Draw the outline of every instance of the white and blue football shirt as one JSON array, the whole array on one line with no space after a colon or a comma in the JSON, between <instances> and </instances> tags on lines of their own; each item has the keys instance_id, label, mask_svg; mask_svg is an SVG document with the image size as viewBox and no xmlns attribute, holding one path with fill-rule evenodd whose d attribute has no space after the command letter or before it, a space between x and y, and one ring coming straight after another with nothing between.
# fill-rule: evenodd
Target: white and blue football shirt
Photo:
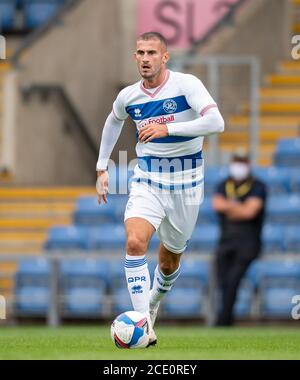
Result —
<instances>
[{"instance_id":1,"label":"white and blue football shirt","mask_svg":"<svg viewBox=\"0 0 300 380\"><path fill-rule=\"evenodd\" d=\"M167 70L164 82L158 87L154 89L146 89L143 85L143 80L125 88L120 92L113 105L113 113L118 120L125 120L129 115L135 123L138 132L143 126L153 123L169 124L179 122L191 121L202 117L208 109L217 105L201 81L193 75L180 73ZM167 137L154 139L150 142L144 143L137 141L136 148L138 164L135 169L134 180L151 183L161 188L167 187L173 189L180 188L184 183L184 188L198 186L203 180L202 149L204 137L167 136Z\"/></svg>"}]
</instances>

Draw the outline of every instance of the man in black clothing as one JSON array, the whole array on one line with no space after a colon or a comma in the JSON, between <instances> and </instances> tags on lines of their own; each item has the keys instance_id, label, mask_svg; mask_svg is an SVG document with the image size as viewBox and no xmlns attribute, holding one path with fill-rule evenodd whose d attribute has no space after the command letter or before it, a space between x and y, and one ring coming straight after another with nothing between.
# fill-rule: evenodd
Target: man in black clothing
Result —
<instances>
[{"instance_id":1,"label":"man in black clothing","mask_svg":"<svg viewBox=\"0 0 300 380\"><path fill-rule=\"evenodd\" d=\"M233 309L239 284L251 262L259 255L261 247L261 235L264 217L266 197L266 188L264 184L252 176L250 163L248 156L241 154L235 154L232 159L229 168L229 177L218 185L213 200L213 208L218 213L221 230L221 234L218 246L216 252L216 271L218 287L221 292L221 303L217 318L215 325L220 326L230 326L233 322Z\"/></svg>"}]
</instances>

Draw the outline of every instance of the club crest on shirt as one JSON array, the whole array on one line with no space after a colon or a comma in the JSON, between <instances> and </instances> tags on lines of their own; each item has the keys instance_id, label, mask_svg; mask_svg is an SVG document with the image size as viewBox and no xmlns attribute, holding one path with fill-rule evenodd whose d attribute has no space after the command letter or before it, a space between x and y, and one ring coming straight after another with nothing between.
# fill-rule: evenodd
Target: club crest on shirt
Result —
<instances>
[{"instance_id":1,"label":"club crest on shirt","mask_svg":"<svg viewBox=\"0 0 300 380\"><path fill-rule=\"evenodd\" d=\"M137 109L134 109L135 117L138 118L142 116L141 111L139 108L135 108Z\"/></svg>"},{"instance_id":2,"label":"club crest on shirt","mask_svg":"<svg viewBox=\"0 0 300 380\"><path fill-rule=\"evenodd\" d=\"M177 104L174 100L170 99L166 99L168 100L165 100L163 104L163 108L166 113L172 113L176 112L177 108Z\"/></svg>"}]
</instances>

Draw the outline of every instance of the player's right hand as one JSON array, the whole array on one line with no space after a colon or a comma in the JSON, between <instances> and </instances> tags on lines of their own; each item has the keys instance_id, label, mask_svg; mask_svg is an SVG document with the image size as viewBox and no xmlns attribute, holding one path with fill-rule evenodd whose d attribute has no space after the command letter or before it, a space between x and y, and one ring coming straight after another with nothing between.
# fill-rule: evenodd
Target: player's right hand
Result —
<instances>
[{"instance_id":1,"label":"player's right hand","mask_svg":"<svg viewBox=\"0 0 300 380\"><path fill-rule=\"evenodd\" d=\"M107 203L108 185L109 176L107 170L103 171L98 171L97 174L96 190L98 195L98 202L100 205L103 198L104 203Z\"/></svg>"}]
</instances>

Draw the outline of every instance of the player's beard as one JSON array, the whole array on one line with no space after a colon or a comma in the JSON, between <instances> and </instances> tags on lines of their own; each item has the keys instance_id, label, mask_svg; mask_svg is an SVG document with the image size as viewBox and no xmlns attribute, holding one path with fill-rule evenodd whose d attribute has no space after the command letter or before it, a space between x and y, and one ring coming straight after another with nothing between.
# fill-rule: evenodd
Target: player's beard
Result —
<instances>
[{"instance_id":1,"label":"player's beard","mask_svg":"<svg viewBox=\"0 0 300 380\"><path fill-rule=\"evenodd\" d=\"M140 74L143 79L150 80L154 79L158 76L159 76L161 72L161 68L158 69L158 70L150 72L146 74L143 74L143 70L141 66L140 70Z\"/></svg>"}]
</instances>

